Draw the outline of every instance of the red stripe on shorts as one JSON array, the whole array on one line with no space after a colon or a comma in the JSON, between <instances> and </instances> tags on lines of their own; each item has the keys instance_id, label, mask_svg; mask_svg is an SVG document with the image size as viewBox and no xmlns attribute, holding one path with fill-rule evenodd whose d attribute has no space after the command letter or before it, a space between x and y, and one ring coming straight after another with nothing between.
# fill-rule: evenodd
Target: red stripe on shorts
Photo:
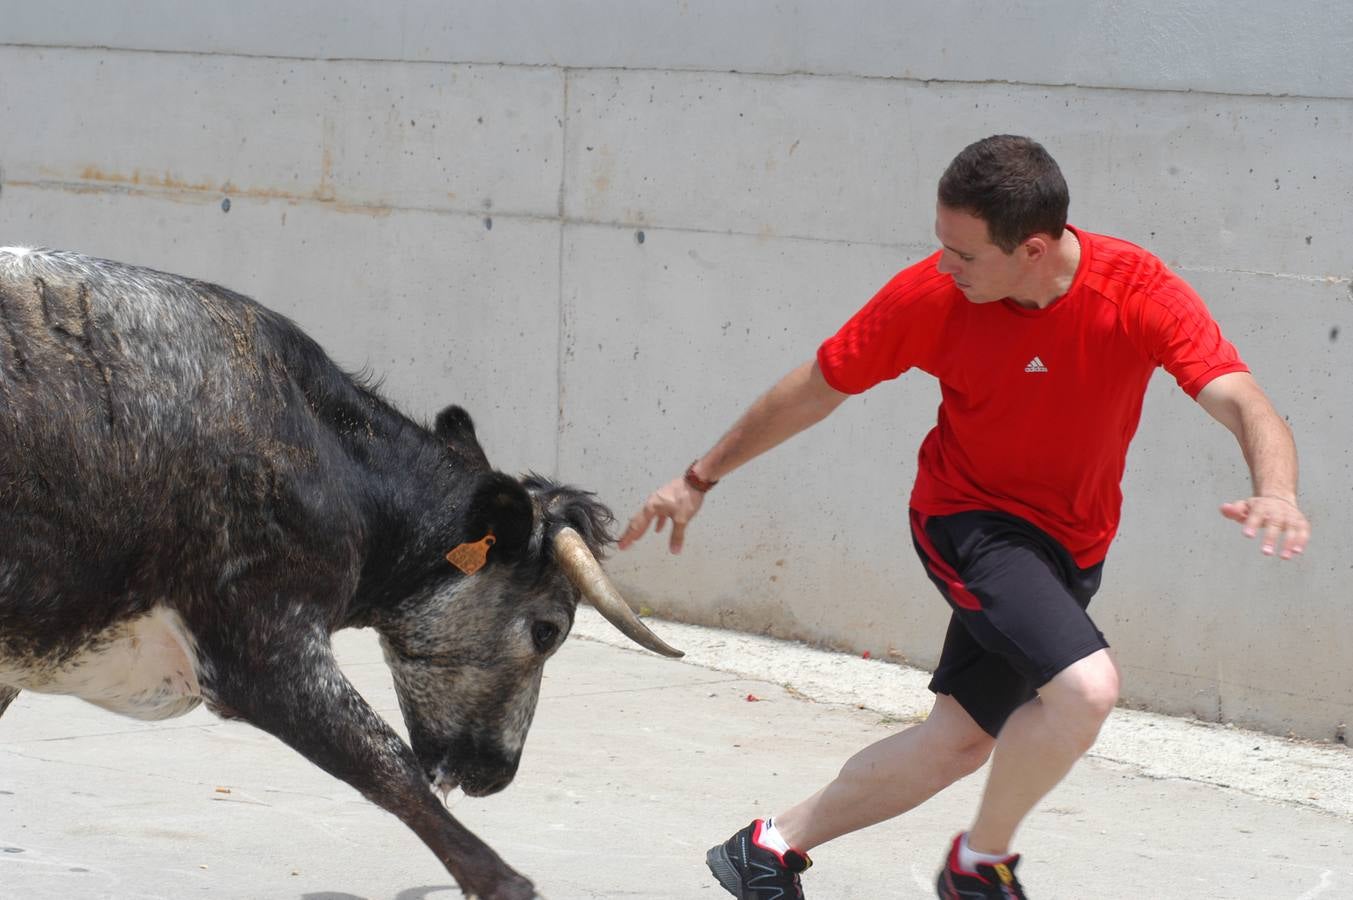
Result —
<instances>
[{"instance_id":1,"label":"red stripe on shorts","mask_svg":"<svg viewBox=\"0 0 1353 900\"><path fill-rule=\"evenodd\" d=\"M969 591L955 570L942 559L925 531L925 527L928 517L912 508L910 517L913 535L927 557L926 563L932 574L948 587L951 598L956 605L968 610L980 610L982 606L978 598Z\"/></svg>"}]
</instances>

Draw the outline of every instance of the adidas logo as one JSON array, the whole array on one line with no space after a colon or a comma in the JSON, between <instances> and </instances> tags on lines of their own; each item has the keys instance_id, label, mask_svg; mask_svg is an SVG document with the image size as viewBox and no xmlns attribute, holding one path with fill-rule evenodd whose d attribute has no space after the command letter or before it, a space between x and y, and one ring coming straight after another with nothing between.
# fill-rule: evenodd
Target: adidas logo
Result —
<instances>
[{"instance_id":1,"label":"adidas logo","mask_svg":"<svg viewBox=\"0 0 1353 900\"><path fill-rule=\"evenodd\" d=\"M1039 356L1036 356L1025 366L1024 371L1027 373L1047 373L1048 369Z\"/></svg>"}]
</instances>

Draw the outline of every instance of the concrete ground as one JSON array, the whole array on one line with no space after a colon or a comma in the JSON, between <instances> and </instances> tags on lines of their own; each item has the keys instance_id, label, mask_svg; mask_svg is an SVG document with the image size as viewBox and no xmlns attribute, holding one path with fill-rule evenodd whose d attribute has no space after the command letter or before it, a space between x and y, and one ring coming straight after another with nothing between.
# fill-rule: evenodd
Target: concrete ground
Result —
<instances>
[{"instance_id":1,"label":"concrete ground","mask_svg":"<svg viewBox=\"0 0 1353 900\"><path fill-rule=\"evenodd\" d=\"M772 813L816 789L852 752L922 714L929 702L923 673L763 639L659 622L654 627L689 655L679 663L631 649L590 611L582 611L574 636L549 665L538 715L516 783L495 798L452 800L453 812L554 899L727 897L704 870L703 851L758 814ZM0 898L7 900L133 900L203 898L250 900L450 900L461 895L432 856L402 825L261 732L199 712L165 723L136 723L71 699L21 694L0 722ZM1212 725L1119 710L1095 750L1029 819L1020 836L1025 886L1037 900L1104 898L1353 898L1353 752L1342 746L1309 745ZM817 849L804 886L811 900L932 898L932 880L948 839L970 819L981 785L980 773L904 817ZM339 652L351 677L381 713L397 723L399 711L372 634L340 634Z\"/></svg>"}]
</instances>

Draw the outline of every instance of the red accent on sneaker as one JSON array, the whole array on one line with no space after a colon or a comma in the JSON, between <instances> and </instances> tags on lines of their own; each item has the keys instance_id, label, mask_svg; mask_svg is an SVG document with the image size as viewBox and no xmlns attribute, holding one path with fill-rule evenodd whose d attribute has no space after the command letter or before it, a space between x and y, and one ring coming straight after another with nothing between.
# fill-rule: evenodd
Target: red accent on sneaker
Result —
<instances>
[{"instance_id":1,"label":"red accent on sneaker","mask_svg":"<svg viewBox=\"0 0 1353 900\"><path fill-rule=\"evenodd\" d=\"M951 871L978 878L986 883L992 883L987 878L976 871L965 869L960 865L960 845L967 832L960 832L953 840L950 851L947 866ZM1011 854L1000 860L989 864L992 868L997 865L1010 865L1019 858L1017 854Z\"/></svg>"},{"instance_id":2,"label":"red accent on sneaker","mask_svg":"<svg viewBox=\"0 0 1353 900\"><path fill-rule=\"evenodd\" d=\"M963 869L960 863L960 845L965 833L961 832L951 841L951 847L946 866L950 871L981 877L975 872Z\"/></svg>"},{"instance_id":3,"label":"red accent on sneaker","mask_svg":"<svg viewBox=\"0 0 1353 900\"><path fill-rule=\"evenodd\" d=\"M761 838L765 824L765 819L756 819L752 835L752 840L754 844L760 848L775 855L782 867L790 868L782 853L763 842ZM790 851L796 853L808 862L808 857L806 853L798 851L791 847Z\"/></svg>"}]
</instances>

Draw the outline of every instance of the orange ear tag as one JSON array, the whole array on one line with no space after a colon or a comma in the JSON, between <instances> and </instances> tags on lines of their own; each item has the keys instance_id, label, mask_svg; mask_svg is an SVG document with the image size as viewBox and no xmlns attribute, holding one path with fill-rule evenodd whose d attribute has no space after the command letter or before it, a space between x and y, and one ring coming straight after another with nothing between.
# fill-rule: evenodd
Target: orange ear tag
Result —
<instances>
[{"instance_id":1,"label":"orange ear tag","mask_svg":"<svg viewBox=\"0 0 1353 900\"><path fill-rule=\"evenodd\" d=\"M464 543L454 548L446 554L446 560L466 575L472 575L485 565L490 547L494 545L496 541L491 532L477 542Z\"/></svg>"}]
</instances>

